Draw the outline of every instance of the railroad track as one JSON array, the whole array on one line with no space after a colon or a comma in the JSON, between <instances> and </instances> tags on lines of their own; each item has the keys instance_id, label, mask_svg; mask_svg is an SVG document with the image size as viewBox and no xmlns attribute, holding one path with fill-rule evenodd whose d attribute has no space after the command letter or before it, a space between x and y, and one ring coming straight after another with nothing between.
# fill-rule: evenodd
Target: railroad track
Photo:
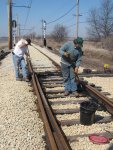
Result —
<instances>
[{"instance_id":1,"label":"railroad track","mask_svg":"<svg viewBox=\"0 0 113 150\"><path fill-rule=\"evenodd\" d=\"M82 77L97 77L95 76L100 77L113 77L113 69L110 68L105 70L104 69L102 65L100 68L95 65L96 64L93 65L89 63L89 60L85 60L85 62L83 61L84 64L82 65L84 66L85 63L85 69L84 68L82 73L79 73L79 76ZM60 56L59 51L54 49L51 47L47 46L47 49L52 53L57 54L55 55ZM32 41L37 45L38 43L36 41ZM87 69L89 68L97 68L93 70L91 69ZM35 45L34 48L36 48ZM98 70L99 69L101 70Z\"/></svg>"},{"instance_id":2,"label":"railroad track","mask_svg":"<svg viewBox=\"0 0 113 150\"><path fill-rule=\"evenodd\" d=\"M56 62L49 62L53 60L50 57L48 60L44 58L42 61L42 58L37 59L40 52L39 51L36 57L36 54L37 50L36 49L35 54L36 60L30 59L32 60L27 60L29 70L32 76L32 85L36 95L37 95L37 106L40 107L41 116L45 126L47 148L50 149L57 149L61 150L62 149L66 150L67 149L82 150L90 149L88 150L102 149L106 149L108 148L110 144L109 143L105 145L97 145L92 143L89 139L89 135L94 134L105 135L109 138L113 137L112 133L113 127L113 117L112 119L113 111L113 102L107 97L105 96L109 94L109 93L102 92L102 89L94 84L89 84L85 81L83 79L78 81L82 87L82 89L85 91L81 93L79 98L78 98L71 96L71 95L67 97L64 96L63 81L62 74L61 76L60 66L55 66ZM96 103L97 106L98 104L98 108L96 112L94 121L91 126L81 124L80 115L80 106L84 101L87 102L91 102ZM110 143L113 143L113 140L111 139ZM42 53L41 56L43 55Z\"/></svg>"},{"instance_id":3,"label":"railroad track","mask_svg":"<svg viewBox=\"0 0 113 150\"><path fill-rule=\"evenodd\" d=\"M5 52L4 50L0 50L0 60L4 58L6 55L10 53L11 52Z\"/></svg>"}]
</instances>

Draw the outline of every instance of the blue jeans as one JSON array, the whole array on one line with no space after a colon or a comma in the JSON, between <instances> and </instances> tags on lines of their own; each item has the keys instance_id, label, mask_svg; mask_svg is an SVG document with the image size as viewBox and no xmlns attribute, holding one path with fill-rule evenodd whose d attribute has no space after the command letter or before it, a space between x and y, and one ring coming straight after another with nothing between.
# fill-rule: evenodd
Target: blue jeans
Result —
<instances>
[{"instance_id":1,"label":"blue jeans","mask_svg":"<svg viewBox=\"0 0 113 150\"><path fill-rule=\"evenodd\" d=\"M19 78L19 66L21 66L22 70L23 78L26 78L28 75L28 70L27 70L24 57L19 57L14 54L15 55L12 54L15 71L15 74L16 78Z\"/></svg>"},{"instance_id":2,"label":"blue jeans","mask_svg":"<svg viewBox=\"0 0 113 150\"><path fill-rule=\"evenodd\" d=\"M64 82L65 91L68 91L71 92L69 91L73 92L77 90L77 84L75 80L75 75L73 67L62 63L61 64L62 73Z\"/></svg>"}]
</instances>

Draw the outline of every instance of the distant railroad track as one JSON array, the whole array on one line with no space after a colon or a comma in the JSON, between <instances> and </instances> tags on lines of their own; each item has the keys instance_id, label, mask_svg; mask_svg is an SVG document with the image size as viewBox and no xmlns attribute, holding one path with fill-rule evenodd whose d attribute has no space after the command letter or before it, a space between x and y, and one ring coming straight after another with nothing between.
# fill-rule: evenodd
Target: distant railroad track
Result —
<instances>
[{"instance_id":1,"label":"distant railroad track","mask_svg":"<svg viewBox=\"0 0 113 150\"><path fill-rule=\"evenodd\" d=\"M101 72L105 72L103 71L104 67L103 63L98 59L96 59L96 60L91 58L90 56L90 58L84 55L83 56L81 64L82 67L87 68L98 70ZM59 55L59 50L47 45L47 48L50 52L55 54L59 56L60 54ZM33 43L38 44L38 42L34 41L33 42ZM112 69L112 75L113 73L113 67ZM105 61L106 63L106 60Z\"/></svg>"},{"instance_id":2,"label":"distant railroad track","mask_svg":"<svg viewBox=\"0 0 113 150\"><path fill-rule=\"evenodd\" d=\"M108 125L108 129L111 134L112 134L111 130L113 123L113 117L112 119L113 111L113 102L108 98L105 96L110 93L103 93L101 87L97 87L96 85L92 84L92 85L87 83L86 81L82 80L79 81L81 85L84 90L84 94L81 94L79 98L76 98L72 96L66 97L64 95L63 83L63 79L61 74L60 67L55 61L53 62L56 67L52 68L46 64L46 67L38 65L38 63L34 66L32 65L32 61L28 60L27 61L29 69L29 70L32 76L32 84L34 91L37 96L37 104L40 109L41 114L44 124L46 132L46 140L48 148L49 149L57 149L61 150L62 149L66 150L67 149L73 149L74 145L76 150L77 148L77 144L81 143L82 139L86 141L89 135L95 133L101 134L105 134L109 137L111 136L105 129ZM91 126L85 126L81 125L80 120L80 104L84 101L92 101L98 104L97 115L96 115L94 124ZM73 132L72 127L75 129L74 134L70 133ZM85 76L85 74L79 74L79 76ZM85 146L83 143L81 146L83 149ZM91 141L87 141L86 145L88 145L87 143ZM49 60L52 61L51 57ZM40 70L42 71L37 71Z\"/></svg>"},{"instance_id":3,"label":"distant railroad track","mask_svg":"<svg viewBox=\"0 0 113 150\"><path fill-rule=\"evenodd\" d=\"M0 50L0 60L4 58L6 55L10 53L11 52L5 52L4 50Z\"/></svg>"}]
</instances>

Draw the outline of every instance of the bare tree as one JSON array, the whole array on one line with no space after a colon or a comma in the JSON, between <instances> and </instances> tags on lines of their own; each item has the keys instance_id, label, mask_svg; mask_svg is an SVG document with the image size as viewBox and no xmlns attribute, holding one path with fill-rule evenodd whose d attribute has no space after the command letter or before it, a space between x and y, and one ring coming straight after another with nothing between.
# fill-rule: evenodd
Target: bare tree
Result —
<instances>
[{"instance_id":1,"label":"bare tree","mask_svg":"<svg viewBox=\"0 0 113 150\"><path fill-rule=\"evenodd\" d=\"M89 24L88 32L89 36L93 37L97 39L100 39L101 36L99 30L100 30L99 25L99 21L98 10L96 9L92 9L90 12L88 20Z\"/></svg>"},{"instance_id":2,"label":"bare tree","mask_svg":"<svg viewBox=\"0 0 113 150\"><path fill-rule=\"evenodd\" d=\"M33 33L29 33L28 36L32 39L36 38L36 32L31 32Z\"/></svg>"},{"instance_id":3,"label":"bare tree","mask_svg":"<svg viewBox=\"0 0 113 150\"><path fill-rule=\"evenodd\" d=\"M100 8L96 9L92 9L90 12L88 19L89 25L88 32L90 36L93 36L100 39L103 37L105 38L113 34L113 5L112 0L102 0L102 3Z\"/></svg>"},{"instance_id":4,"label":"bare tree","mask_svg":"<svg viewBox=\"0 0 113 150\"><path fill-rule=\"evenodd\" d=\"M111 55L113 61L113 36L108 36L110 37L106 37L106 39L103 39L101 40L104 48L109 50L110 55Z\"/></svg>"},{"instance_id":5,"label":"bare tree","mask_svg":"<svg viewBox=\"0 0 113 150\"><path fill-rule=\"evenodd\" d=\"M66 36L67 38L68 32L65 26L58 24L56 25L55 26L51 34L51 36L54 40L58 42L62 42L65 38Z\"/></svg>"}]
</instances>

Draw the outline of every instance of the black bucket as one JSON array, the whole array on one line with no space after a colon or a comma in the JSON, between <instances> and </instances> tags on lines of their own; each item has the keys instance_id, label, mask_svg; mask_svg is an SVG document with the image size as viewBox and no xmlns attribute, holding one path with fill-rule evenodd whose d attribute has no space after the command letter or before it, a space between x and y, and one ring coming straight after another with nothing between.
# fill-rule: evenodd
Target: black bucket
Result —
<instances>
[{"instance_id":1,"label":"black bucket","mask_svg":"<svg viewBox=\"0 0 113 150\"><path fill-rule=\"evenodd\" d=\"M94 123L95 121L95 113L97 109L98 105L95 103L91 101L85 101L81 103L80 106L80 123L84 125L90 125Z\"/></svg>"}]
</instances>

